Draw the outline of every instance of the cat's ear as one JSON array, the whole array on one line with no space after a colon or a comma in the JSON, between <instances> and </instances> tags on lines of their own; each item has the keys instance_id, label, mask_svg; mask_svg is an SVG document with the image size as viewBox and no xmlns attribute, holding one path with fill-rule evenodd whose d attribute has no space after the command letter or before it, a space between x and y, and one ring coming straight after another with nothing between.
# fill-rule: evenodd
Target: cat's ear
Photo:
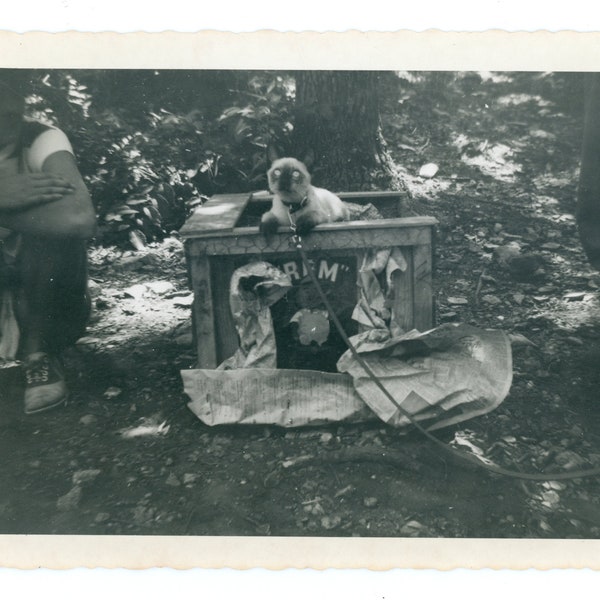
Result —
<instances>
[{"instance_id":1,"label":"cat's ear","mask_svg":"<svg viewBox=\"0 0 600 600\"><path fill-rule=\"evenodd\" d=\"M302 161L309 170L310 170L314 163L315 158L313 149L309 149L305 154L303 159Z\"/></svg>"},{"instance_id":2,"label":"cat's ear","mask_svg":"<svg viewBox=\"0 0 600 600\"><path fill-rule=\"evenodd\" d=\"M273 162L282 156L281 149L273 145L269 145L267 149L267 154L268 158L271 163Z\"/></svg>"}]
</instances>

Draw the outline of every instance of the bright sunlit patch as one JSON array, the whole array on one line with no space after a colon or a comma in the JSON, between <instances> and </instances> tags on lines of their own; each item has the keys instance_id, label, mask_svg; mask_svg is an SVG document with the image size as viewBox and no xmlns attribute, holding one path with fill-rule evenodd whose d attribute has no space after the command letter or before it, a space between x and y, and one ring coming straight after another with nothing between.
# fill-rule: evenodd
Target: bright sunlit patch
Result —
<instances>
[{"instance_id":1,"label":"bright sunlit patch","mask_svg":"<svg viewBox=\"0 0 600 600\"><path fill-rule=\"evenodd\" d=\"M219 215L225 213L229 211L237 205L230 203L223 203L213 206L204 206L198 207L195 211L196 214L208 215L212 216Z\"/></svg>"},{"instance_id":2,"label":"bright sunlit patch","mask_svg":"<svg viewBox=\"0 0 600 600\"><path fill-rule=\"evenodd\" d=\"M540 108L549 106L551 103L548 101L543 99L542 96L523 93L515 93L513 94L509 94L498 98L496 102L501 106L517 106L531 102L536 104Z\"/></svg>"},{"instance_id":3,"label":"bright sunlit patch","mask_svg":"<svg viewBox=\"0 0 600 600\"><path fill-rule=\"evenodd\" d=\"M158 423L146 422L131 428L120 430L120 436L127 439L148 436L153 436L166 435L169 431L170 427L165 420L164 422Z\"/></svg>"},{"instance_id":4,"label":"bright sunlit patch","mask_svg":"<svg viewBox=\"0 0 600 600\"><path fill-rule=\"evenodd\" d=\"M504 144L482 144L480 148L480 153L473 156L469 156L465 153L461 158L462 161L470 166L477 167L483 174L488 175L500 181L513 181L516 174L520 172L520 167L515 161L511 160L514 154L512 149Z\"/></svg>"},{"instance_id":5,"label":"bright sunlit patch","mask_svg":"<svg viewBox=\"0 0 600 600\"><path fill-rule=\"evenodd\" d=\"M512 77L504 73L500 73L487 71L478 71L477 74L482 78L483 82L500 83L510 83L514 80Z\"/></svg>"},{"instance_id":6,"label":"bright sunlit patch","mask_svg":"<svg viewBox=\"0 0 600 600\"><path fill-rule=\"evenodd\" d=\"M544 173L533 178L533 183L538 190L544 190L548 188L566 188L573 185L573 181L577 179L578 175L570 172L563 173Z\"/></svg>"}]
</instances>

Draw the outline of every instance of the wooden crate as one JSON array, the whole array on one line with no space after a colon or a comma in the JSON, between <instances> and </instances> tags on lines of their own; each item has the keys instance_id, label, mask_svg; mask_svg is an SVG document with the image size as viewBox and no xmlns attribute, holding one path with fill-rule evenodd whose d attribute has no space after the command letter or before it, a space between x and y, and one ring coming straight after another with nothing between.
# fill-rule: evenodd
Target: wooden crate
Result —
<instances>
[{"instance_id":1,"label":"wooden crate","mask_svg":"<svg viewBox=\"0 0 600 600\"><path fill-rule=\"evenodd\" d=\"M271 198L266 195L232 194L215 196L194 212L180 231L185 243L186 255L194 297L193 320L199 368L214 368L238 349L238 339L229 307L229 286L232 273L241 263L256 260L280 260L284 257L297 258L297 252L290 244L289 228L281 228L268 243L258 230L260 215L270 208ZM361 249L400 247L408 264L406 272L395 272L394 314L399 326L404 330L417 329L423 331L433 326L432 275L432 244L436 220L431 217L412 217L408 218L388 218L366 221L352 221L320 225L302 240L307 253L335 254L358 259ZM360 204L368 203L391 206L398 214L401 197L398 192L356 192L337 194L344 200Z\"/></svg>"}]
</instances>

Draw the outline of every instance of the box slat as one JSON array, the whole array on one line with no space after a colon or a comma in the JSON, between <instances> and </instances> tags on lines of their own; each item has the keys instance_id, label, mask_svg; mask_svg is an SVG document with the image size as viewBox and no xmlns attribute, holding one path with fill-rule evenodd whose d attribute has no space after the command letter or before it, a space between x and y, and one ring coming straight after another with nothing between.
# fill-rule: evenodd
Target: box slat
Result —
<instances>
[{"instance_id":1,"label":"box slat","mask_svg":"<svg viewBox=\"0 0 600 600\"><path fill-rule=\"evenodd\" d=\"M180 231L183 237L191 237L211 232L219 234L232 230L236 224L249 201L250 196L246 193L242 194L220 195L212 198L201 206L195 209L193 214L188 220Z\"/></svg>"}]
</instances>

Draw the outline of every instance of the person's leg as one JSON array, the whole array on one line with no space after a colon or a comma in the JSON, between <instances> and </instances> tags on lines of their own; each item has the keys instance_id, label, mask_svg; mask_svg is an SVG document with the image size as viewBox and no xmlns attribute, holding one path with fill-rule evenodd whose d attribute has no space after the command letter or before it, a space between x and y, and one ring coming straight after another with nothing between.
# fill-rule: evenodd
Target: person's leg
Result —
<instances>
[{"instance_id":1,"label":"person's leg","mask_svg":"<svg viewBox=\"0 0 600 600\"><path fill-rule=\"evenodd\" d=\"M67 391L59 358L60 352L73 343L83 334L90 310L89 298L87 292L87 260L85 242L79 240L55 238L34 238L23 235L17 265L20 279L16 295L16 314L21 334L19 353L24 362L26 378L25 411L31 413L47 409L63 402L67 395Z\"/></svg>"}]
</instances>

